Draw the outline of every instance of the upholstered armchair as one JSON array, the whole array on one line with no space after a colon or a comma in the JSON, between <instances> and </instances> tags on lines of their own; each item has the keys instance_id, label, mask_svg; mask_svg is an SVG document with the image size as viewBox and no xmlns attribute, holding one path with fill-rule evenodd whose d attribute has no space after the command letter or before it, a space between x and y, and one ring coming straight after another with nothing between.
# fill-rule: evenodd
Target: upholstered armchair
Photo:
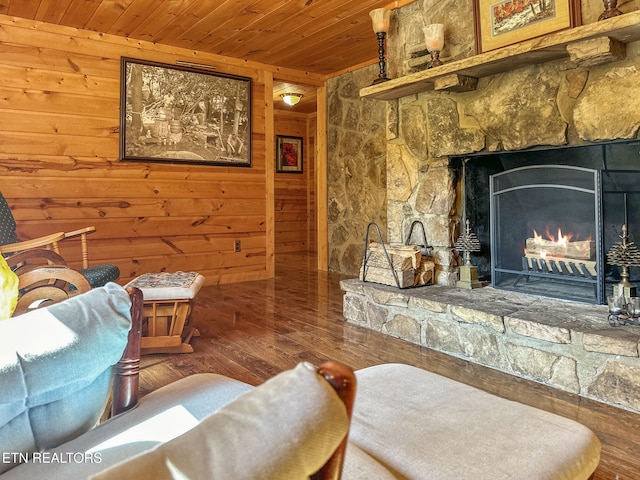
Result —
<instances>
[{"instance_id":1,"label":"upholstered armchair","mask_svg":"<svg viewBox=\"0 0 640 480\"><path fill-rule=\"evenodd\" d=\"M110 283L59 303L0 322L0 450L3 454L0 464L0 479L148 479L188 478L192 480L227 479L339 479L341 473L355 391L355 379L352 370L340 363L330 362L316 368L304 362L257 387L213 373L192 375L154 391L139 401L137 397L139 368L142 297L140 290ZM115 375L112 399L112 418L95 427L109 397L109 386Z\"/></svg>"},{"instance_id":2,"label":"upholstered armchair","mask_svg":"<svg viewBox=\"0 0 640 480\"><path fill-rule=\"evenodd\" d=\"M87 235L95 231L95 227L90 226L69 232L58 232L34 239L20 241L16 233L17 225L10 208L4 196L0 192L0 253L5 257L12 254L34 248L48 248L60 254L58 243L65 240L78 239L80 243L82 262L82 267L79 271L87 280L92 287L102 286L109 282L114 282L119 278L120 272L117 266L113 264L107 264L89 265Z\"/></svg>"}]
</instances>

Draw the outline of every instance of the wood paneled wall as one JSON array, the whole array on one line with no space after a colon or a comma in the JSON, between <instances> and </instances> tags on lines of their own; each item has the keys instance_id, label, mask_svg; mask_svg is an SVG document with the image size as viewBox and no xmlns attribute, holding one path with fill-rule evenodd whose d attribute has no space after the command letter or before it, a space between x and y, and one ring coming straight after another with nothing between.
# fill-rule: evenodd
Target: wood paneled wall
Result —
<instances>
[{"instance_id":1,"label":"wood paneled wall","mask_svg":"<svg viewBox=\"0 0 640 480\"><path fill-rule=\"evenodd\" d=\"M313 114L308 117L307 122L307 145L308 167L306 172L307 182L307 203L308 235L308 251L314 252L318 252L317 243L317 216L316 212L317 208L316 189L317 180L316 153L317 146L316 142L317 128L317 115Z\"/></svg>"},{"instance_id":2,"label":"wood paneled wall","mask_svg":"<svg viewBox=\"0 0 640 480\"><path fill-rule=\"evenodd\" d=\"M315 180L313 176L315 171L315 115L299 114L282 110L275 110L275 129L276 135L303 137L303 174L294 173L276 173L274 194L275 198L275 254L310 250L315 251L315 208L313 194L315 187Z\"/></svg>"},{"instance_id":3,"label":"wood paneled wall","mask_svg":"<svg viewBox=\"0 0 640 480\"><path fill-rule=\"evenodd\" d=\"M19 237L26 239L57 231L66 231L94 224L98 230L89 238L90 263L115 262L122 271L121 284L145 272L196 270L207 276L207 284L264 278L273 275L274 231L274 140L272 88L274 67L213 55L0 15L0 189L8 200L18 224ZM173 64L180 60L216 65L218 71L252 78L252 168L118 162L119 128L120 56L144 59ZM321 85L324 80L307 73L278 69L278 77ZM79 249L74 245L62 245L62 253L73 266L79 266ZM240 240L242 249L236 254L233 248L235 240Z\"/></svg>"}]
</instances>

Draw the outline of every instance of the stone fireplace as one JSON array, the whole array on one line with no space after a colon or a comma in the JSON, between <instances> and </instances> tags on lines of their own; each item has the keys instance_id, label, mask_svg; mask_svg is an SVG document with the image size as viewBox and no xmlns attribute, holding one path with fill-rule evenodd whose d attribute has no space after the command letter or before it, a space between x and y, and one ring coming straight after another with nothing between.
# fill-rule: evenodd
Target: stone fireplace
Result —
<instances>
[{"instance_id":1,"label":"stone fireplace","mask_svg":"<svg viewBox=\"0 0 640 480\"><path fill-rule=\"evenodd\" d=\"M386 223L387 242L402 242L414 220L423 222L436 265L435 286L406 291L353 279L343 282L345 318L350 322L517 375L640 413L640 330L636 327L609 328L603 300L619 272L604 269L602 256L616 239L625 215L625 195L618 192L621 184L626 190L627 216L636 218L638 179L627 171L640 171L639 147L630 143L627 165L622 167L611 164L619 155L609 156L606 168L589 156L587 164L569 165L590 170L587 187L566 182L567 192L586 191L579 224L567 228L582 228L587 216L590 226L579 233L581 241L593 242L595 268L604 274L594 282L583 272L582 304L538 296L540 292L519 293L490 287L471 291L454 288L461 257L452 249L466 214L483 245L483 251L471 257L487 280L491 280L490 175L533 164L529 159L493 167L488 160L493 155L502 160L516 152L547 158L547 152L628 142L638 139L640 111L632 100L640 93L640 44L629 43L625 60L593 67L580 67L567 60L517 67L510 71L479 79L476 90L464 92L430 91L387 101L359 99L356 91L369 85L376 74L373 68L352 72L329 82L329 230L330 268L357 276L364 238L353 225L363 226L374 218L349 214L384 198L387 213L370 212ZM422 23L441 22L452 26L445 40L444 62L472 54L473 41L472 14L446 2L415 2L396 11L394 28L389 37L390 76L397 77L409 73L407 47L417 42ZM503 267L502 280L524 286L522 258L527 239L534 236L523 225L516 241L515 266ZM386 170L384 177L370 175L371 167L364 152L381 139L385 142ZM521 215L527 202L520 191L519 209L506 210L509 215ZM595 21L601 2L586 17L583 0L583 22ZM483 187L468 187L469 178L482 174ZM484 219L467 207L485 202ZM464 163L482 165L486 172L463 170ZM384 179L383 194L365 183ZM511 203L516 195L505 190L499 204ZM386 117L382 128L373 129L370 121ZM376 142L355 142L376 131ZM380 148L370 149L376 164L380 165ZM549 231L565 228L552 218ZM556 159L541 162L545 165L567 165ZM504 235L497 241L504 243L510 222L506 223ZM537 275L529 274L529 285L534 285ZM604 197L598 207L595 200Z\"/></svg>"},{"instance_id":2,"label":"stone fireplace","mask_svg":"<svg viewBox=\"0 0 640 480\"><path fill-rule=\"evenodd\" d=\"M328 168L329 269L340 273L357 275L367 223L375 220L389 235L388 241L401 241L413 219L421 219L427 228L430 242L436 249L437 284L452 285L457 277L458 260L450 251L459 233L462 217L460 190L461 169L450 161L455 157L584 145L638 138L640 111L632 100L640 91L640 41L626 44L626 57L622 60L597 66L579 66L568 59L528 65L515 64L513 70L480 79L475 90L465 92L433 91L405 96L397 100L385 101L359 98L360 89L369 86L378 73L376 64L329 79L327 86L328 112ZM446 63L474 55L473 2L429 1L411 3L395 10L387 42L389 77L395 78L410 74L414 66L411 52L423 43L422 27L430 22L446 24L445 46L441 56ZM601 0L581 0L582 24L595 23L602 10ZM640 9L640 0L624 2L623 12Z\"/></svg>"}]
</instances>

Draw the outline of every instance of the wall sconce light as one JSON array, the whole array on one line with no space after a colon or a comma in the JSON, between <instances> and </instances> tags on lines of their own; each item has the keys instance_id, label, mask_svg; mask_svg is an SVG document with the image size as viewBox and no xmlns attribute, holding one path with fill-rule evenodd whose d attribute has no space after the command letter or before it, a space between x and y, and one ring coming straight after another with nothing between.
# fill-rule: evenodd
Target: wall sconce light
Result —
<instances>
[{"instance_id":1,"label":"wall sconce light","mask_svg":"<svg viewBox=\"0 0 640 480\"><path fill-rule=\"evenodd\" d=\"M285 103L290 106L293 106L300 102L301 99L303 95L298 93L284 93L286 94L281 94L281 96L284 102Z\"/></svg>"},{"instance_id":2,"label":"wall sconce light","mask_svg":"<svg viewBox=\"0 0 640 480\"><path fill-rule=\"evenodd\" d=\"M430 52L432 60L431 63L431 67L439 66L443 64L439 57L441 51L444 45L444 24L432 24L426 26L423 28L427 50Z\"/></svg>"},{"instance_id":3,"label":"wall sconce light","mask_svg":"<svg viewBox=\"0 0 640 480\"><path fill-rule=\"evenodd\" d=\"M391 14L391 10L384 8L378 8L380 9L375 9L370 12L370 16L372 20L373 28L378 40L379 68L379 77L371 84L374 85L388 80L386 73L385 49L384 46L385 38L389 28Z\"/></svg>"}]
</instances>

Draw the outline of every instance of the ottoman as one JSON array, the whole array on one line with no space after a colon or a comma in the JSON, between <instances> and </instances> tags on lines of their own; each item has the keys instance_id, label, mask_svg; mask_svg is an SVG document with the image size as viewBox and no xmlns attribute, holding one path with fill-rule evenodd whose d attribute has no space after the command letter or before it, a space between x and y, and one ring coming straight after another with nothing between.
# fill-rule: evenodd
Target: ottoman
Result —
<instances>
[{"instance_id":1,"label":"ottoman","mask_svg":"<svg viewBox=\"0 0 640 480\"><path fill-rule=\"evenodd\" d=\"M143 293L144 302L143 315L143 328L141 342L141 354L166 353L193 353L193 348L190 344L191 337L199 336L198 330L190 326L189 322L195 296L203 285L206 278L196 272L163 272L144 274L134 279L126 285L139 288Z\"/></svg>"},{"instance_id":2,"label":"ottoman","mask_svg":"<svg viewBox=\"0 0 640 480\"><path fill-rule=\"evenodd\" d=\"M456 381L416 367L400 364L383 364L356 371L358 385L345 461L343 478L351 480L380 479L431 480L586 480L590 478L599 463L601 443L590 429L573 420L514 401L508 400Z\"/></svg>"}]
</instances>

